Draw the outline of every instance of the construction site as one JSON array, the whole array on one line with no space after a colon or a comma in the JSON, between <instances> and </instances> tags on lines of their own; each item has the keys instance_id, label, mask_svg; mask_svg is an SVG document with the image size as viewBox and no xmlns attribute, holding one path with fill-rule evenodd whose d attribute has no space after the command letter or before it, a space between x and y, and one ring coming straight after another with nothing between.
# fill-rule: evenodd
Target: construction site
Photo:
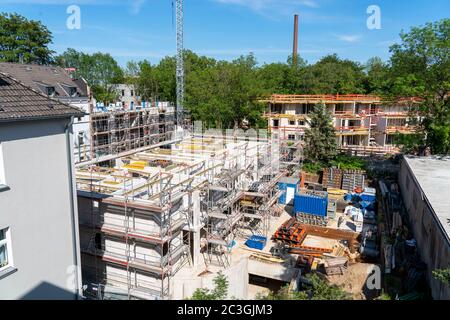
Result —
<instances>
[{"instance_id":1,"label":"construction site","mask_svg":"<svg viewBox=\"0 0 450 320\"><path fill-rule=\"evenodd\" d=\"M368 299L380 293L379 288L372 292L366 292L367 277L376 269L380 253L377 217L377 191L363 170L323 169L321 175L307 174L301 170L303 134L309 123L308 115L315 105L322 102L333 116L338 144L341 148L370 148L381 154L397 153L392 146L391 132L413 132L406 122L409 116L408 103L384 104L379 97L362 95L273 95L265 101L268 105L266 116L269 131L261 136L241 134L242 129L207 133L192 129L184 108L183 16L182 1L177 1L176 9L177 25L177 101L176 105L149 104L117 110L98 106L90 113L91 149L90 160L76 165L76 179L83 288L87 299L149 299L153 300L188 299L199 289L211 289L218 274L226 275L228 283L228 298L253 299L288 286L289 290L300 291L310 282L305 275L315 273L344 288L356 299ZM297 52L294 45L294 59Z\"/></svg>"},{"instance_id":2,"label":"construction site","mask_svg":"<svg viewBox=\"0 0 450 320\"><path fill-rule=\"evenodd\" d=\"M367 187L365 171L325 171L320 184L305 173L287 177L290 161L283 161L278 139L262 137L200 135L191 133L177 141L137 150L124 156L117 156L105 161L78 166L76 171L83 280L87 297L95 299L187 299L199 288L210 288L219 271L225 274L229 282L229 295L241 299L253 299L258 294L280 289L283 285L298 286L305 273L323 269L325 275L343 276L353 264L359 265L361 256L376 257L380 253L376 243L375 190ZM363 265L366 269L360 272L361 291L371 264Z\"/></svg>"},{"instance_id":3,"label":"construction site","mask_svg":"<svg viewBox=\"0 0 450 320\"><path fill-rule=\"evenodd\" d=\"M264 157L271 154L269 141L241 141L237 139L219 139L194 136L163 148L157 148L109 161L110 166L89 165L78 169L76 174L77 182L81 246L85 279L94 278L88 282L99 283L105 295L111 290L131 298L172 298L174 293L173 277L185 266L198 267L204 271L211 265L226 268L230 267L230 253L238 237L244 237L248 234L266 236L269 228L269 216L281 210L276 204L280 194L277 190L276 183L281 176Z\"/></svg>"}]
</instances>

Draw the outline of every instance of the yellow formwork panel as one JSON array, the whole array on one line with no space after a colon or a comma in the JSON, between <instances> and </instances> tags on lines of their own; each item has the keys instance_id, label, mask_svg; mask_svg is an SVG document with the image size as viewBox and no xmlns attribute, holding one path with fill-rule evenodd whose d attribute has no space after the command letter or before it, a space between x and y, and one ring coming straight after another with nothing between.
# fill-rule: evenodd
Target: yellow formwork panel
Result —
<instances>
[{"instance_id":1,"label":"yellow formwork panel","mask_svg":"<svg viewBox=\"0 0 450 320\"><path fill-rule=\"evenodd\" d=\"M129 169L140 170L144 170L145 166L149 165L148 164L147 162L143 161L136 161L129 164L123 166L123 168Z\"/></svg>"}]
</instances>

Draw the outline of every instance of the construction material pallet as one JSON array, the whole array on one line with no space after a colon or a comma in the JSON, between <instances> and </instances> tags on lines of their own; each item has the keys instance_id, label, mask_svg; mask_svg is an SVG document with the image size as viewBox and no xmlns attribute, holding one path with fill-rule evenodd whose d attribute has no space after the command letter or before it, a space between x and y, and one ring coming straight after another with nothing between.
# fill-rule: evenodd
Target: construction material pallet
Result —
<instances>
[{"instance_id":1,"label":"construction material pallet","mask_svg":"<svg viewBox=\"0 0 450 320\"><path fill-rule=\"evenodd\" d=\"M301 223L310 225L325 226L323 227L327 226L328 220L326 217L308 214L302 213L297 213L297 220Z\"/></svg>"},{"instance_id":2,"label":"construction material pallet","mask_svg":"<svg viewBox=\"0 0 450 320\"><path fill-rule=\"evenodd\" d=\"M355 190L355 188L359 188L364 189L365 185L365 178L366 172L362 170L346 170L343 175L342 182L342 189L351 192Z\"/></svg>"},{"instance_id":3,"label":"construction material pallet","mask_svg":"<svg viewBox=\"0 0 450 320\"><path fill-rule=\"evenodd\" d=\"M328 168L323 170L323 174L322 183L325 188L333 188L340 189L342 184L343 170L334 168Z\"/></svg>"}]
</instances>

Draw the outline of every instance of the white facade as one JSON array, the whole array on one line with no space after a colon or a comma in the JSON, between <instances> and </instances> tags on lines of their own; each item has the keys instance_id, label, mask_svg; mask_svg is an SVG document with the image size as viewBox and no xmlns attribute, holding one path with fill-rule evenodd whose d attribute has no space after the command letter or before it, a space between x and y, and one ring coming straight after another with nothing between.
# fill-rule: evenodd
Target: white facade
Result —
<instances>
[{"instance_id":1,"label":"white facade","mask_svg":"<svg viewBox=\"0 0 450 320\"><path fill-rule=\"evenodd\" d=\"M81 291L81 276L78 272L80 257L78 242L77 209L74 199L74 187L72 171L72 149L67 146L68 134L70 142L72 138L71 130L66 134L66 127L70 122L70 118L65 119L21 121L0 124L0 230L6 230L8 264L0 266L0 299L76 299Z\"/></svg>"}]
</instances>

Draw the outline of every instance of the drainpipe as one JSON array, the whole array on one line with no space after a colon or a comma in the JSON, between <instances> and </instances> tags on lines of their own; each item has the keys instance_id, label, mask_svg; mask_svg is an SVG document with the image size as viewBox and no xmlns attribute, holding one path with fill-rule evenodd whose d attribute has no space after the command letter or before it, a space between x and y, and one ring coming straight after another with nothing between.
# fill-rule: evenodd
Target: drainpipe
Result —
<instances>
[{"instance_id":1,"label":"drainpipe","mask_svg":"<svg viewBox=\"0 0 450 320\"><path fill-rule=\"evenodd\" d=\"M74 190L73 177L74 179L73 170L73 166L72 159L73 155L72 150L70 135L70 131L73 125L74 121L74 117L72 116L69 123L65 127L66 146L67 156L67 163L69 175L69 189L71 193L70 202L71 222L71 226L73 245L73 257L75 266L75 270L76 300L83 296L80 290L80 281L79 270L81 270L80 262L78 258L78 252L77 229L78 225L76 217L75 207L75 203L76 191Z\"/></svg>"}]
</instances>

